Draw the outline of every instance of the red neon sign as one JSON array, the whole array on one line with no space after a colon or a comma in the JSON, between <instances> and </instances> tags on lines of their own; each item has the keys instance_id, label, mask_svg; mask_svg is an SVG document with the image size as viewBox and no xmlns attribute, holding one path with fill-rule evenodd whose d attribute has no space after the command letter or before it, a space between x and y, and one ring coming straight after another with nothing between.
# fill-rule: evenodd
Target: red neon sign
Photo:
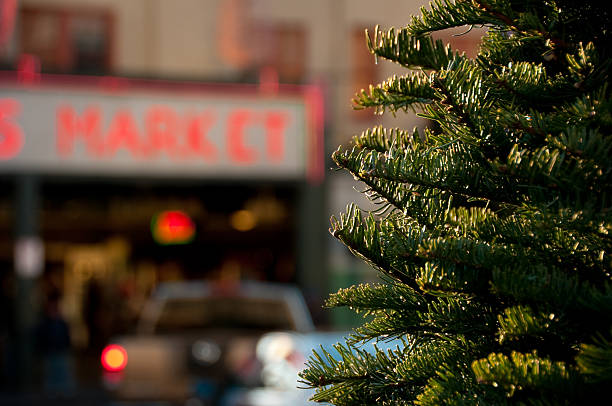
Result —
<instances>
[{"instance_id":1,"label":"red neon sign","mask_svg":"<svg viewBox=\"0 0 612 406\"><path fill-rule=\"evenodd\" d=\"M14 121L21 111L21 106L18 101L10 99L0 99L0 160L6 160L15 157L22 149L24 142L24 138L22 130Z\"/></svg>"},{"instance_id":2,"label":"red neon sign","mask_svg":"<svg viewBox=\"0 0 612 406\"><path fill-rule=\"evenodd\" d=\"M106 131L102 127L102 111L96 107L89 107L79 115L72 106L64 105L57 110L56 119L56 148L59 155L65 157L72 156L75 143L79 140L85 143L87 153L91 158L114 157L119 150L126 149L135 158L154 158L163 153L176 160L201 159L214 162L219 156L219 146L214 145L207 137L207 133L218 120L214 112L210 111L181 115L169 107L161 106L154 106L148 109L144 117L144 126L139 126L130 110L120 110L114 114ZM228 113L224 124L227 129L225 154L231 162L247 165L262 160L272 162L281 162L284 158L286 131L289 120L287 112L271 110L262 112L244 109L237 109ZM265 136L265 151L258 151L256 146L247 144L246 135L251 128L263 129Z\"/></svg>"},{"instance_id":3,"label":"red neon sign","mask_svg":"<svg viewBox=\"0 0 612 406\"><path fill-rule=\"evenodd\" d=\"M278 92L270 93L258 86L172 82L132 79L52 75L41 75L35 87L25 85L16 72L0 72L0 85L2 92L0 111L0 170L11 172L23 171L112 175L142 175L173 177L226 178L307 179L315 183L323 177L323 114L321 89L313 86L278 85Z\"/></svg>"}]
</instances>

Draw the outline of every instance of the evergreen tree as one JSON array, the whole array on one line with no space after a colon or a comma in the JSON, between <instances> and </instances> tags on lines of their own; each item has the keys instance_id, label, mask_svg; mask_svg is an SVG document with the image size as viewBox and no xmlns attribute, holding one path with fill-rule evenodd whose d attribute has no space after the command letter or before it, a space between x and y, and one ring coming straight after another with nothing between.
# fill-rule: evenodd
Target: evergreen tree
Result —
<instances>
[{"instance_id":1,"label":"evergreen tree","mask_svg":"<svg viewBox=\"0 0 612 406\"><path fill-rule=\"evenodd\" d=\"M612 390L612 186L612 103L608 81L611 62L609 15L604 4L563 0L435 0L404 28L366 34L368 47L375 57L388 59L412 71L361 91L354 100L357 108L373 108L378 112L416 112L437 124L436 130L369 129L333 154L333 160L365 185L368 196L381 210L367 213L352 205L332 223L331 232L356 255L370 263L382 276L379 284L363 284L338 291L329 298L328 306L349 306L367 318L337 350L335 358L322 349L314 352L300 376L305 385L318 388L313 400L343 405L541 404L608 404ZM466 57L430 37L432 32L458 26L488 26L476 59ZM365 351L362 346L395 338L403 343L391 350Z\"/></svg>"}]
</instances>

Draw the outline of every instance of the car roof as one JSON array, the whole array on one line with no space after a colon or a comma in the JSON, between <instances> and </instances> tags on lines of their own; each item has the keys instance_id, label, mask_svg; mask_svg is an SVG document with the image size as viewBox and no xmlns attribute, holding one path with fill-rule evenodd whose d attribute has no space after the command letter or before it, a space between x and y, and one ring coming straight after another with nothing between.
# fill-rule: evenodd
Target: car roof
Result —
<instances>
[{"instance_id":1,"label":"car roof","mask_svg":"<svg viewBox=\"0 0 612 406\"><path fill-rule=\"evenodd\" d=\"M265 300L281 300L286 303L293 318L296 331L308 333L314 331L314 325L311 317L301 292L295 285L255 281L210 281L197 280L193 281L181 281L163 282L159 284L152 294L143 316L148 320L144 323L140 323L144 331L153 329L150 325L159 313L164 302L175 300L225 296Z\"/></svg>"}]
</instances>

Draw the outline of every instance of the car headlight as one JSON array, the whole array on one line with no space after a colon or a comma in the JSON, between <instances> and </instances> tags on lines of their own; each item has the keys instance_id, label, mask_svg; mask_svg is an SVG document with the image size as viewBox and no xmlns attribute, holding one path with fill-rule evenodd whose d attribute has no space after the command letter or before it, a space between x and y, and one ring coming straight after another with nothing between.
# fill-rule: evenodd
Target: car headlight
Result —
<instances>
[{"instance_id":1,"label":"car headlight","mask_svg":"<svg viewBox=\"0 0 612 406\"><path fill-rule=\"evenodd\" d=\"M271 363L286 359L294 350L295 346L293 337L288 333L280 333L270 333L263 336L261 338L257 344L256 351L257 356L260 361L265 364L267 363Z\"/></svg>"},{"instance_id":2,"label":"car headlight","mask_svg":"<svg viewBox=\"0 0 612 406\"><path fill-rule=\"evenodd\" d=\"M266 386L285 389L292 389L296 387L298 378L297 372L303 367L305 359L299 350L296 340L296 336L289 333L280 332L265 334L258 342L256 351L258 358L263 365L261 377Z\"/></svg>"}]
</instances>

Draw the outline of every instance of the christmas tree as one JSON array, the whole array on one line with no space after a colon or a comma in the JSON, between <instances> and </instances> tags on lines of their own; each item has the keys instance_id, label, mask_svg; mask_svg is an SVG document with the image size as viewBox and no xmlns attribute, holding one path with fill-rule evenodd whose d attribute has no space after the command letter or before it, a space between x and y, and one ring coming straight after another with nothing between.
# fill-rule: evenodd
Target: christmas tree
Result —
<instances>
[{"instance_id":1,"label":"christmas tree","mask_svg":"<svg viewBox=\"0 0 612 406\"><path fill-rule=\"evenodd\" d=\"M332 154L335 162L365 185L365 192L380 210L365 212L353 205L332 221L331 233L381 274L380 283L356 285L339 291L328 298L328 306L347 306L364 315L364 323L331 354L323 349L314 352L301 374L302 383L317 389L314 400L339 405L535 404L540 405L609 403L612 390L612 235L612 103L608 81L611 62L609 15L604 4L563 0L436 0L403 28L367 34L367 45L376 58L385 58L408 69L406 76L393 77L356 95L356 108L372 108L378 113L415 113L436 123L431 129L416 130L372 128ZM430 36L437 31L459 26L486 26L477 58L469 58ZM401 343L388 350L379 349L381 340Z\"/></svg>"}]
</instances>

